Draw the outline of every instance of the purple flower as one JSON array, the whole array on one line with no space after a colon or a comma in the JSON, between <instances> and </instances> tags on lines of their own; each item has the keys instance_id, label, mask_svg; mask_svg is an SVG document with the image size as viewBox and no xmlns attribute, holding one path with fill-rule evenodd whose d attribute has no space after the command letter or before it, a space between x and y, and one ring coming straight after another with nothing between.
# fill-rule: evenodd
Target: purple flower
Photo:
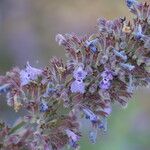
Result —
<instances>
[{"instance_id":1,"label":"purple flower","mask_svg":"<svg viewBox=\"0 0 150 150\"><path fill-rule=\"evenodd\" d=\"M46 112L48 110L48 106L47 102L43 101L40 105L40 112Z\"/></svg>"},{"instance_id":2,"label":"purple flower","mask_svg":"<svg viewBox=\"0 0 150 150\"><path fill-rule=\"evenodd\" d=\"M10 84L3 84L5 85L0 86L0 95L2 93L6 93L10 91Z\"/></svg>"},{"instance_id":3,"label":"purple flower","mask_svg":"<svg viewBox=\"0 0 150 150\"><path fill-rule=\"evenodd\" d=\"M139 24L135 31L134 36L137 40L141 40L144 36L144 34L142 32L142 26Z\"/></svg>"},{"instance_id":4,"label":"purple flower","mask_svg":"<svg viewBox=\"0 0 150 150\"><path fill-rule=\"evenodd\" d=\"M71 87L71 92L74 93L82 93L82 95L85 91L85 85L82 80L80 81L76 80L72 82Z\"/></svg>"},{"instance_id":5,"label":"purple flower","mask_svg":"<svg viewBox=\"0 0 150 150\"><path fill-rule=\"evenodd\" d=\"M26 69L22 70L21 70L20 74L21 84L23 86L29 83L34 80L37 80L38 76L42 75L42 70L40 69L34 68L30 66L29 62L27 62Z\"/></svg>"},{"instance_id":6,"label":"purple flower","mask_svg":"<svg viewBox=\"0 0 150 150\"><path fill-rule=\"evenodd\" d=\"M106 107L103 109L103 113L104 112L108 115L110 115L112 111L112 108L110 107Z\"/></svg>"},{"instance_id":7,"label":"purple flower","mask_svg":"<svg viewBox=\"0 0 150 150\"><path fill-rule=\"evenodd\" d=\"M59 45L65 45L66 43L66 38L61 34L57 34L55 38L56 42L58 42Z\"/></svg>"},{"instance_id":8,"label":"purple flower","mask_svg":"<svg viewBox=\"0 0 150 150\"><path fill-rule=\"evenodd\" d=\"M52 150L52 148L50 144L46 143L44 145L44 150Z\"/></svg>"},{"instance_id":9,"label":"purple flower","mask_svg":"<svg viewBox=\"0 0 150 150\"><path fill-rule=\"evenodd\" d=\"M77 148L78 145L76 141L74 141L71 139L69 139L69 145L74 148Z\"/></svg>"},{"instance_id":10,"label":"purple flower","mask_svg":"<svg viewBox=\"0 0 150 150\"><path fill-rule=\"evenodd\" d=\"M22 70L20 73L20 78L22 87L23 86L29 84L31 81L29 76L27 72L28 71Z\"/></svg>"},{"instance_id":11,"label":"purple flower","mask_svg":"<svg viewBox=\"0 0 150 150\"><path fill-rule=\"evenodd\" d=\"M86 119L88 119L93 123L97 123L98 121L98 116L96 115L90 110L86 108L84 108L83 111L86 117Z\"/></svg>"},{"instance_id":12,"label":"purple flower","mask_svg":"<svg viewBox=\"0 0 150 150\"><path fill-rule=\"evenodd\" d=\"M130 8L134 5L138 3L137 0L126 0L126 3L129 8Z\"/></svg>"},{"instance_id":13,"label":"purple flower","mask_svg":"<svg viewBox=\"0 0 150 150\"><path fill-rule=\"evenodd\" d=\"M123 67L123 68L128 70L131 71L136 67L132 65L127 63L120 63L120 66Z\"/></svg>"},{"instance_id":14,"label":"purple flower","mask_svg":"<svg viewBox=\"0 0 150 150\"><path fill-rule=\"evenodd\" d=\"M106 71L103 71L101 75L102 79L99 84L99 88L103 90L106 90L110 88L111 84L110 80L113 80L113 72L111 70L107 69L104 70Z\"/></svg>"},{"instance_id":15,"label":"purple flower","mask_svg":"<svg viewBox=\"0 0 150 150\"><path fill-rule=\"evenodd\" d=\"M65 130L67 135L69 139L69 143L71 147L76 148L77 147L77 143L79 140L79 136L74 133L74 132L69 129L67 129Z\"/></svg>"},{"instance_id":16,"label":"purple flower","mask_svg":"<svg viewBox=\"0 0 150 150\"><path fill-rule=\"evenodd\" d=\"M127 61L127 56L125 52L124 51L120 51L120 52L114 49L113 50L113 51L116 56L121 58L122 60Z\"/></svg>"},{"instance_id":17,"label":"purple flower","mask_svg":"<svg viewBox=\"0 0 150 150\"><path fill-rule=\"evenodd\" d=\"M98 41L97 37L96 39L90 41L86 41L86 46L90 48L90 49L93 53L97 52L97 46L96 46Z\"/></svg>"},{"instance_id":18,"label":"purple flower","mask_svg":"<svg viewBox=\"0 0 150 150\"><path fill-rule=\"evenodd\" d=\"M73 77L77 80L84 80L87 74L87 72L82 69L84 68L80 66L76 68L73 73Z\"/></svg>"},{"instance_id":19,"label":"purple flower","mask_svg":"<svg viewBox=\"0 0 150 150\"><path fill-rule=\"evenodd\" d=\"M46 91L43 96L46 97L47 97L54 93L55 91L56 93L56 88L54 88L54 86L52 82L49 82L47 86Z\"/></svg>"},{"instance_id":20,"label":"purple flower","mask_svg":"<svg viewBox=\"0 0 150 150\"><path fill-rule=\"evenodd\" d=\"M104 78L101 82L100 80L99 87L100 89L104 90L108 90L109 89L111 85L110 81L106 78Z\"/></svg>"},{"instance_id":21,"label":"purple flower","mask_svg":"<svg viewBox=\"0 0 150 150\"><path fill-rule=\"evenodd\" d=\"M73 77L75 78L75 81L72 82L71 87L71 92L74 93L82 93L82 95L85 91L85 85L83 81L85 78L87 74L87 72L82 69L84 68L80 66L76 68L73 73Z\"/></svg>"},{"instance_id":22,"label":"purple flower","mask_svg":"<svg viewBox=\"0 0 150 150\"><path fill-rule=\"evenodd\" d=\"M107 119L108 118L104 117L101 119L101 123L99 124L99 128L103 130L105 133L107 130Z\"/></svg>"},{"instance_id":23,"label":"purple flower","mask_svg":"<svg viewBox=\"0 0 150 150\"><path fill-rule=\"evenodd\" d=\"M97 134L97 130L93 131L90 131L89 134L89 139L91 143L95 144L96 142Z\"/></svg>"},{"instance_id":24,"label":"purple flower","mask_svg":"<svg viewBox=\"0 0 150 150\"><path fill-rule=\"evenodd\" d=\"M110 69L104 69L106 70L102 72L101 77L104 79L108 80L112 80L113 79L113 75L112 71L108 70Z\"/></svg>"}]
</instances>

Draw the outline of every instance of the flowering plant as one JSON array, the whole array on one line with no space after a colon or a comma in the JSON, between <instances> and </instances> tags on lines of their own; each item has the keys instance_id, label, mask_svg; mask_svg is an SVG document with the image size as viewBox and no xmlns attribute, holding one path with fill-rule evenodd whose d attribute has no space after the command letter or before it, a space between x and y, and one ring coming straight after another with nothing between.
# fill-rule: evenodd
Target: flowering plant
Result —
<instances>
[{"instance_id":1,"label":"flowering plant","mask_svg":"<svg viewBox=\"0 0 150 150\"><path fill-rule=\"evenodd\" d=\"M13 126L9 126L4 122L0 122L0 149L5 150L9 149L14 150L28 149L35 150L61 150L66 144L77 150L79 147L78 143L81 138L80 125L82 123L81 119L86 118L91 125L89 133L89 138L92 143L96 143L96 138L99 132L105 133L107 130L107 119L110 115L112 111L112 103L119 103L122 107L126 107L129 99L130 99L135 89L140 86L147 86L150 81L150 73L149 69L150 63L150 6L146 3L141 3L136 0L126 0L126 4L135 17L132 22L126 20L126 18L121 18L113 20L108 20L101 18L98 21L98 32L94 34L81 37L77 36L74 34L57 35L56 40L58 44L64 47L66 51L67 61L65 64L61 58L55 57L51 59L49 64L43 69L32 68L28 61L25 68L21 70L17 67L7 72L5 76L0 76L0 94L6 94L7 105L12 106L17 113L20 109L25 110L25 115L18 120Z\"/></svg>"}]
</instances>

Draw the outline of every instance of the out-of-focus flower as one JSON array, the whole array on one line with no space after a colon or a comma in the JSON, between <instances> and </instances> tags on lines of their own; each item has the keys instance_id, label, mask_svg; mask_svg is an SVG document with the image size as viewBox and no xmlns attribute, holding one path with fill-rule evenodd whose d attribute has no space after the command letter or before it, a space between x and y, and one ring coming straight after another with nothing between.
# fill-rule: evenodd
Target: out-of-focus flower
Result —
<instances>
[{"instance_id":1,"label":"out-of-focus flower","mask_svg":"<svg viewBox=\"0 0 150 150\"><path fill-rule=\"evenodd\" d=\"M47 97L51 95L55 92L56 92L56 88L54 86L52 82L50 82L47 84L46 91L43 95L45 97Z\"/></svg>"},{"instance_id":2,"label":"out-of-focus flower","mask_svg":"<svg viewBox=\"0 0 150 150\"><path fill-rule=\"evenodd\" d=\"M123 51L118 51L115 49L113 49L113 51L116 56L121 58L122 60L127 61L127 56L125 52Z\"/></svg>"},{"instance_id":3,"label":"out-of-focus flower","mask_svg":"<svg viewBox=\"0 0 150 150\"><path fill-rule=\"evenodd\" d=\"M105 90L109 89L111 85L110 79L109 81L107 78L104 78L101 82L100 80L99 87L100 89Z\"/></svg>"},{"instance_id":4,"label":"out-of-focus flower","mask_svg":"<svg viewBox=\"0 0 150 150\"><path fill-rule=\"evenodd\" d=\"M137 0L126 0L126 3L129 8L130 8L134 5L138 3Z\"/></svg>"},{"instance_id":5,"label":"out-of-focus flower","mask_svg":"<svg viewBox=\"0 0 150 150\"><path fill-rule=\"evenodd\" d=\"M95 144L96 143L97 135L97 130L93 130L95 131L90 131L89 134L89 139L91 143Z\"/></svg>"},{"instance_id":6,"label":"out-of-focus flower","mask_svg":"<svg viewBox=\"0 0 150 150\"><path fill-rule=\"evenodd\" d=\"M84 108L83 111L85 115L86 119L88 119L93 123L97 123L98 121L98 116L96 115L90 110L88 108Z\"/></svg>"},{"instance_id":7,"label":"out-of-focus flower","mask_svg":"<svg viewBox=\"0 0 150 150\"><path fill-rule=\"evenodd\" d=\"M10 84L6 84L1 86L0 87L0 94L3 93L7 93L10 89Z\"/></svg>"},{"instance_id":8,"label":"out-of-focus flower","mask_svg":"<svg viewBox=\"0 0 150 150\"><path fill-rule=\"evenodd\" d=\"M21 83L22 86L29 84L31 81L39 79L37 78L42 75L42 70L40 69L34 68L30 66L29 62L28 61L25 69L20 71L20 75Z\"/></svg>"},{"instance_id":9,"label":"out-of-focus flower","mask_svg":"<svg viewBox=\"0 0 150 150\"><path fill-rule=\"evenodd\" d=\"M127 63L120 63L120 66L123 67L123 68L128 70L131 71L136 67L132 65Z\"/></svg>"},{"instance_id":10,"label":"out-of-focus flower","mask_svg":"<svg viewBox=\"0 0 150 150\"><path fill-rule=\"evenodd\" d=\"M50 146L51 145L46 143L44 146L44 150L52 150L52 147Z\"/></svg>"},{"instance_id":11,"label":"out-of-focus flower","mask_svg":"<svg viewBox=\"0 0 150 150\"><path fill-rule=\"evenodd\" d=\"M135 30L134 35L135 39L140 40L145 36L142 31L142 26L139 24Z\"/></svg>"},{"instance_id":12,"label":"out-of-focus flower","mask_svg":"<svg viewBox=\"0 0 150 150\"><path fill-rule=\"evenodd\" d=\"M106 132L107 130L107 119L108 118L105 117L101 118L101 124L100 122L99 127L102 131L103 129L103 132Z\"/></svg>"},{"instance_id":13,"label":"out-of-focus flower","mask_svg":"<svg viewBox=\"0 0 150 150\"><path fill-rule=\"evenodd\" d=\"M108 80L112 80L113 78L113 74L111 70L107 69L104 69L106 70L102 72L101 75L102 78Z\"/></svg>"},{"instance_id":14,"label":"out-of-focus flower","mask_svg":"<svg viewBox=\"0 0 150 150\"><path fill-rule=\"evenodd\" d=\"M61 34L57 34L55 38L56 42L58 42L59 45L65 45L66 43L66 38Z\"/></svg>"},{"instance_id":15,"label":"out-of-focus flower","mask_svg":"<svg viewBox=\"0 0 150 150\"><path fill-rule=\"evenodd\" d=\"M96 39L89 41L87 39L86 44L86 46L90 48L90 49L93 53L97 52L97 47L98 39L96 37Z\"/></svg>"},{"instance_id":16,"label":"out-of-focus flower","mask_svg":"<svg viewBox=\"0 0 150 150\"><path fill-rule=\"evenodd\" d=\"M80 139L79 136L69 129L67 129L65 130L67 135L69 139L69 143L71 147L76 148L78 146L77 143L79 140Z\"/></svg>"},{"instance_id":17,"label":"out-of-focus flower","mask_svg":"<svg viewBox=\"0 0 150 150\"><path fill-rule=\"evenodd\" d=\"M47 89L49 94L51 94L55 92L57 90L55 89L56 88L50 87Z\"/></svg>"},{"instance_id":18,"label":"out-of-focus flower","mask_svg":"<svg viewBox=\"0 0 150 150\"><path fill-rule=\"evenodd\" d=\"M21 84L22 86L26 85L31 82L30 77L29 79L28 73L24 70L23 69L20 73Z\"/></svg>"},{"instance_id":19,"label":"out-of-focus flower","mask_svg":"<svg viewBox=\"0 0 150 150\"><path fill-rule=\"evenodd\" d=\"M102 57L99 62L101 64L105 64L107 62L109 57L106 55L102 56Z\"/></svg>"},{"instance_id":20,"label":"out-of-focus flower","mask_svg":"<svg viewBox=\"0 0 150 150\"><path fill-rule=\"evenodd\" d=\"M109 116L111 114L112 110L112 108L110 107L105 107L103 110L103 112L107 114Z\"/></svg>"},{"instance_id":21,"label":"out-of-focus flower","mask_svg":"<svg viewBox=\"0 0 150 150\"><path fill-rule=\"evenodd\" d=\"M73 73L73 77L77 80L81 80L80 81L85 79L85 78L87 74L87 72L82 69L84 68L80 66L76 68Z\"/></svg>"},{"instance_id":22,"label":"out-of-focus flower","mask_svg":"<svg viewBox=\"0 0 150 150\"><path fill-rule=\"evenodd\" d=\"M10 137L9 138L8 140L9 144L14 143L12 144L17 144L19 141L19 137L16 135L14 135Z\"/></svg>"},{"instance_id":23,"label":"out-of-focus flower","mask_svg":"<svg viewBox=\"0 0 150 150\"><path fill-rule=\"evenodd\" d=\"M47 102L43 101L43 103L42 101L39 107L40 111L41 112L46 112L48 110L48 106Z\"/></svg>"},{"instance_id":24,"label":"out-of-focus flower","mask_svg":"<svg viewBox=\"0 0 150 150\"><path fill-rule=\"evenodd\" d=\"M71 92L74 93L82 93L82 95L85 91L85 85L83 81L82 80L80 81L76 80L72 82L71 87Z\"/></svg>"}]
</instances>

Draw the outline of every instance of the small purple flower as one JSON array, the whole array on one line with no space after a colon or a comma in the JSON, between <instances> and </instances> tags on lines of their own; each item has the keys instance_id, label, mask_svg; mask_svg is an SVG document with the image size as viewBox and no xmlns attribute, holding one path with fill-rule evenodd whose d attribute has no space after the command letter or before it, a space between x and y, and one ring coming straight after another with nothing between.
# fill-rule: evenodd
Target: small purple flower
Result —
<instances>
[{"instance_id":1,"label":"small purple flower","mask_svg":"<svg viewBox=\"0 0 150 150\"><path fill-rule=\"evenodd\" d=\"M104 69L106 70L102 72L101 76L103 79L112 80L113 79L113 75L112 71L108 70L110 69ZM105 82L105 81L104 80L104 82Z\"/></svg>"},{"instance_id":2,"label":"small purple flower","mask_svg":"<svg viewBox=\"0 0 150 150\"><path fill-rule=\"evenodd\" d=\"M85 83L84 85L83 81L80 81L76 80L72 82L71 87L71 92L74 93L79 93L84 94L85 90Z\"/></svg>"},{"instance_id":3,"label":"small purple flower","mask_svg":"<svg viewBox=\"0 0 150 150\"><path fill-rule=\"evenodd\" d=\"M49 88L48 89L48 93L51 94L55 92L57 90L55 88L51 87Z\"/></svg>"},{"instance_id":4,"label":"small purple flower","mask_svg":"<svg viewBox=\"0 0 150 150\"><path fill-rule=\"evenodd\" d=\"M56 87L55 89L54 86L52 82L49 82L47 86L46 91L43 96L46 97L50 96L52 94L56 91Z\"/></svg>"},{"instance_id":5,"label":"small purple flower","mask_svg":"<svg viewBox=\"0 0 150 150\"><path fill-rule=\"evenodd\" d=\"M85 85L83 81L85 78L87 74L87 72L82 69L84 68L80 66L76 68L73 73L73 77L75 78L75 81L72 82L71 87L71 92L74 93L82 93L82 95L85 91Z\"/></svg>"},{"instance_id":6,"label":"small purple flower","mask_svg":"<svg viewBox=\"0 0 150 150\"><path fill-rule=\"evenodd\" d=\"M93 131L90 131L89 134L89 139L91 143L95 144L96 142L97 134L97 130Z\"/></svg>"},{"instance_id":7,"label":"small purple flower","mask_svg":"<svg viewBox=\"0 0 150 150\"><path fill-rule=\"evenodd\" d=\"M10 135L12 136L8 137L8 144L17 144L19 141L19 137L16 135Z\"/></svg>"},{"instance_id":8,"label":"small purple flower","mask_svg":"<svg viewBox=\"0 0 150 150\"><path fill-rule=\"evenodd\" d=\"M39 107L40 107L40 112L46 112L48 110L48 106L47 102L43 101L43 103L42 101Z\"/></svg>"},{"instance_id":9,"label":"small purple flower","mask_svg":"<svg viewBox=\"0 0 150 150\"><path fill-rule=\"evenodd\" d=\"M90 48L90 49L93 53L97 52L97 45L96 47L98 40L99 39L93 39L95 40L87 41L86 42L86 46Z\"/></svg>"},{"instance_id":10,"label":"small purple flower","mask_svg":"<svg viewBox=\"0 0 150 150\"><path fill-rule=\"evenodd\" d=\"M84 80L87 74L87 72L82 69L84 68L80 66L76 68L73 73L73 77L77 80Z\"/></svg>"},{"instance_id":11,"label":"small purple flower","mask_svg":"<svg viewBox=\"0 0 150 150\"><path fill-rule=\"evenodd\" d=\"M100 89L104 90L108 90L110 88L111 84L111 82L106 78L104 78L101 82L100 80L99 87Z\"/></svg>"},{"instance_id":12,"label":"small purple flower","mask_svg":"<svg viewBox=\"0 0 150 150\"><path fill-rule=\"evenodd\" d=\"M128 70L131 71L136 67L132 65L127 63L120 63L120 66L123 67L123 68Z\"/></svg>"},{"instance_id":13,"label":"small purple flower","mask_svg":"<svg viewBox=\"0 0 150 150\"><path fill-rule=\"evenodd\" d=\"M28 71L22 70L20 73L20 78L22 87L23 86L29 84L31 81L29 76L27 72Z\"/></svg>"},{"instance_id":14,"label":"small purple flower","mask_svg":"<svg viewBox=\"0 0 150 150\"><path fill-rule=\"evenodd\" d=\"M69 129L66 129L65 131L69 139L69 143L71 147L75 148L79 145L77 143L79 140L79 136L74 133L74 132Z\"/></svg>"},{"instance_id":15,"label":"small purple flower","mask_svg":"<svg viewBox=\"0 0 150 150\"><path fill-rule=\"evenodd\" d=\"M104 117L101 119L101 123L99 124L99 128L103 130L105 133L107 130L107 119L108 118Z\"/></svg>"},{"instance_id":16,"label":"small purple flower","mask_svg":"<svg viewBox=\"0 0 150 150\"><path fill-rule=\"evenodd\" d=\"M52 146L50 144L46 143L44 145L44 150L52 150Z\"/></svg>"},{"instance_id":17,"label":"small purple flower","mask_svg":"<svg viewBox=\"0 0 150 150\"><path fill-rule=\"evenodd\" d=\"M139 24L135 31L134 35L135 39L140 40L144 37L144 34L142 32L142 26Z\"/></svg>"},{"instance_id":18,"label":"small purple flower","mask_svg":"<svg viewBox=\"0 0 150 150\"><path fill-rule=\"evenodd\" d=\"M106 68L105 71L102 72L100 76L102 77L102 79L99 83L99 88L103 90L106 90L110 88L111 84L110 80L113 80L113 72L110 70Z\"/></svg>"},{"instance_id":19,"label":"small purple flower","mask_svg":"<svg viewBox=\"0 0 150 150\"><path fill-rule=\"evenodd\" d=\"M78 145L76 141L74 141L71 139L69 139L69 145L73 148L77 148Z\"/></svg>"},{"instance_id":20,"label":"small purple flower","mask_svg":"<svg viewBox=\"0 0 150 150\"><path fill-rule=\"evenodd\" d=\"M103 110L103 112L107 114L108 115L110 115L112 111L112 108L110 107L105 107Z\"/></svg>"},{"instance_id":21,"label":"small purple flower","mask_svg":"<svg viewBox=\"0 0 150 150\"><path fill-rule=\"evenodd\" d=\"M0 86L0 95L2 93L6 93L10 91L10 84L3 84L5 85Z\"/></svg>"},{"instance_id":22,"label":"small purple flower","mask_svg":"<svg viewBox=\"0 0 150 150\"><path fill-rule=\"evenodd\" d=\"M56 42L58 42L59 45L65 45L66 43L66 38L61 34L57 34L55 38Z\"/></svg>"},{"instance_id":23,"label":"small purple flower","mask_svg":"<svg viewBox=\"0 0 150 150\"><path fill-rule=\"evenodd\" d=\"M129 8L130 8L134 5L138 3L137 0L126 0L126 3Z\"/></svg>"},{"instance_id":24,"label":"small purple flower","mask_svg":"<svg viewBox=\"0 0 150 150\"><path fill-rule=\"evenodd\" d=\"M122 60L127 61L127 56L125 52L124 51L120 51L120 52L114 49L113 50L113 51L116 56L121 58Z\"/></svg>"},{"instance_id":25,"label":"small purple flower","mask_svg":"<svg viewBox=\"0 0 150 150\"><path fill-rule=\"evenodd\" d=\"M98 121L98 116L96 115L90 110L86 108L84 108L83 111L86 117L86 119L88 119L93 123L97 123Z\"/></svg>"},{"instance_id":26,"label":"small purple flower","mask_svg":"<svg viewBox=\"0 0 150 150\"><path fill-rule=\"evenodd\" d=\"M30 66L29 62L27 62L26 69L22 70L21 70L20 74L21 84L23 86L29 83L34 80L37 80L38 76L42 75L42 70L40 69L34 68Z\"/></svg>"}]
</instances>

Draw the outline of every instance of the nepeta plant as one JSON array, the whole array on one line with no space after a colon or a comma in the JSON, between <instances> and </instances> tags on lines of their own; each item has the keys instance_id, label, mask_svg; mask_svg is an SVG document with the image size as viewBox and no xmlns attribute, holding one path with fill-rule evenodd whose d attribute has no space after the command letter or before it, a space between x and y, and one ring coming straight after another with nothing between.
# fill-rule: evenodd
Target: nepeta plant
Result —
<instances>
[{"instance_id":1,"label":"nepeta plant","mask_svg":"<svg viewBox=\"0 0 150 150\"><path fill-rule=\"evenodd\" d=\"M121 106L126 107L129 99L130 99L135 89L140 86L147 86L150 81L150 75L149 71L150 61L150 6L146 3L141 3L135 0L126 0L126 4L135 17L131 22L127 21L126 18L121 18L113 20L108 20L100 18L98 21L98 32L89 36L87 35L79 37L74 34L57 35L56 38L57 43L66 49L67 63L64 63L62 59L55 57L51 59L49 64L43 69L32 68L28 62L25 68L21 70L17 67L7 72L5 76L0 76L0 93L6 94L7 100L7 104L12 107L17 112L21 109L25 110L25 116L20 118L13 126L9 126L5 123L1 121L0 128L0 149L5 150L9 149L14 150L28 149L35 150L61 150L66 144L75 149L79 149L78 142L81 139L80 126L82 118L86 118L91 126L89 130L89 138L92 143L96 143L96 137L99 132L103 133L107 131L107 119L110 115L112 111L112 103L119 103Z\"/></svg>"}]
</instances>

